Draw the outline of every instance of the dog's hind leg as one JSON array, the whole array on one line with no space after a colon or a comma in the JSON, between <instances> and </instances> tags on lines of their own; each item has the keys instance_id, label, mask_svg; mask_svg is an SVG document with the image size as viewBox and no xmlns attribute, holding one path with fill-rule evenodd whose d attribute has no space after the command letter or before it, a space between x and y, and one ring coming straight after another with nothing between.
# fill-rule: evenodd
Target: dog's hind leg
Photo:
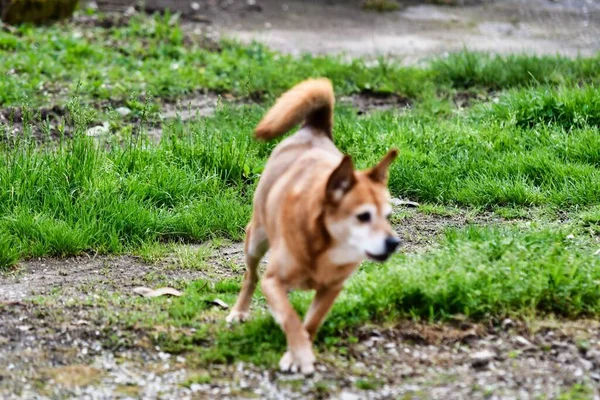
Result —
<instances>
[{"instance_id":1,"label":"dog's hind leg","mask_svg":"<svg viewBox=\"0 0 600 400\"><path fill-rule=\"evenodd\" d=\"M247 268L240 293L236 302L226 319L228 323L245 321L249 316L249 310L253 293L254 293L258 280L258 269L260 261L267 251L269 247L268 241L265 229L260 225L253 221L246 227L246 236L244 250Z\"/></svg>"}]
</instances>

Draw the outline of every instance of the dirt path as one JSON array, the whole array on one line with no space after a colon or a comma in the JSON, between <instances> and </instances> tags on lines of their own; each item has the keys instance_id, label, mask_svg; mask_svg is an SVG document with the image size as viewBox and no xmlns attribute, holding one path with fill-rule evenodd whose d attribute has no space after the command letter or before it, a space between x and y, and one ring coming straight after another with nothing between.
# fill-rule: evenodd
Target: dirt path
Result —
<instances>
[{"instance_id":1,"label":"dirt path","mask_svg":"<svg viewBox=\"0 0 600 400\"><path fill-rule=\"evenodd\" d=\"M290 0L223 1L211 0L148 0L145 7L150 11L161 10L167 7L181 12L186 18L190 29L210 29L246 42L257 40L286 53L298 54L306 52L320 54L343 53L350 57L361 56L375 57L382 55L400 58L407 64L466 47L470 49L503 53L532 52L539 54L562 54L570 56L595 54L600 48L600 2L593 0L527 0L465 1L473 5L452 7L415 1L399 1L400 8L396 11L383 13L365 11L358 0L340 0L318 1ZM99 0L100 7L106 9L124 9L126 0Z\"/></svg>"}]
</instances>

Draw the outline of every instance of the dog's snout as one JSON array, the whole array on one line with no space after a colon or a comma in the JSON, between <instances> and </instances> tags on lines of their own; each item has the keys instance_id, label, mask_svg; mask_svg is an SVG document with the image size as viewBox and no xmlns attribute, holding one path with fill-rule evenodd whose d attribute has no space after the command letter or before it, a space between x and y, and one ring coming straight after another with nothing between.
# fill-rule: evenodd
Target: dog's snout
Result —
<instances>
[{"instance_id":1,"label":"dog's snout","mask_svg":"<svg viewBox=\"0 0 600 400\"><path fill-rule=\"evenodd\" d=\"M392 253L396 250L400 243L400 241L397 237L390 236L386 238L385 243L386 250L387 254Z\"/></svg>"}]
</instances>

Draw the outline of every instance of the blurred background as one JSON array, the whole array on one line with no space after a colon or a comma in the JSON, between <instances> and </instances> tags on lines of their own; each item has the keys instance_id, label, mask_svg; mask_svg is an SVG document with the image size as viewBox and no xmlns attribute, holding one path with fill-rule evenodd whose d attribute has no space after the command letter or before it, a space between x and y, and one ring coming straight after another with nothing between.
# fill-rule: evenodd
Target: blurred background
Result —
<instances>
[{"instance_id":1,"label":"blurred background","mask_svg":"<svg viewBox=\"0 0 600 400\"><path fill-rule=\"evenodd\" d=\"M142 8L149 12L164 12L165 8L181 13L189 28L202 28L246 41L258 40L277 50L294 54L305 52L318 53L343 53L350 56L368 56L393 55L410 64L423 58L463 49L463 45L472 50L490 51L508 53L525 51L540 54L590 55L600 48L600 0L448 0L416 1L374 0L293 0L289 1L265 0L147 0ZM134 1L118 0L100 0L90 5L101 10L127 13L140 8Z\"/></svg>"}]
</instances>

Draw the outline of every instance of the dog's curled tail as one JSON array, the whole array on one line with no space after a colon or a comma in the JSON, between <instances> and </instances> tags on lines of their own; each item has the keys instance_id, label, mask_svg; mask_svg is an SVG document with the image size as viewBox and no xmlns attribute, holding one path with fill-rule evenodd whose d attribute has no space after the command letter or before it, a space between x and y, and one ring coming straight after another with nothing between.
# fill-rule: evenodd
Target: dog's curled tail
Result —
<instances>
[{"instance_id":1,"label":"dog's curled tail","mask_svg":"<svg viewBox=\"0 0 600 400\"><path fill-rule=\"evenodd\" d=\"M335 99L331 80L324 78L306 80L298 84L281 96L263 118L255 129L255 136L260 139L269 140L282 135L290 130L296 125L304 121L306 125L332 139L333 111Z\"/></svg>"}]
</instances>

